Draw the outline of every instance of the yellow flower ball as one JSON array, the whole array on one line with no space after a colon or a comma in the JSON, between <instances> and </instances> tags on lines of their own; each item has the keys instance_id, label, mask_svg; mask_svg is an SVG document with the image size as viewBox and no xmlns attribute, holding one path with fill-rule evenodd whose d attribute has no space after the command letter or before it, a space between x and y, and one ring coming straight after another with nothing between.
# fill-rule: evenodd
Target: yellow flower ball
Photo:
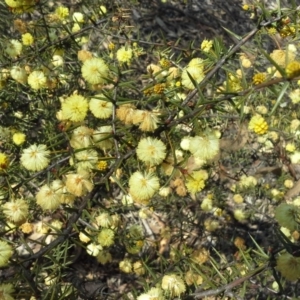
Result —
<instances>
[{"instance_id":1,"label":"yellow flower ball","mask_svg":"<svg viewBox=\"0 0 300 300\"><path fill-rule=\"evenodd\" d=\"M30 73L27 79L27 82L32 89L37 90L41 89L46 87L47 79L43 71L34 71Z\"/></svg>"},{"instance_id":2,"label":"yellow flower ball","mask_svg":"<svg viewBox=\"0 0 300 300\"><path fill-rule=\"evenodd\" d=\"M10 72L11 78L18 82L23 84L27 83L27 77L28 77L25 69L21 67L17 66L13 66Z\"/></svg>"},{"instance_id":3,"label":"yellow flower ball","mask_svg":"<svg viewBox=\"0 0 300 300\"><path fill-rule=\"evenodd\" d=\"M41 187L39 191L36 195L36 200L38 205L40 205L43 210L53 210L57 209L60 205L61 204L60 199L60 194L53 188L54 187L47 184Z\"/></svg>"},{"instance_id":4,"label":"yellow flower ball","mask_svg":"<svg viewBox=\"0 0 300 300\"><path fill-rule=\"evenodd\" d=\"M300 75L300 62L296 61L291 61L293 62L288 63L288 65L287 65L285 70L286 72L286 74L288 78L292 78L296 77Z\"/></svg>"},{"instance_id":5,"label":"yellow flower ball","mask_svg":"<svg viewBox=\"0 0 300 300\"><path fill-rule=\"evenodd\" d=\"M161 141L157 139L151 137L147 137L140 140L136 150L137 158L142 161L150 165L159 165L165 159L166 155L166 148L165 144Z\"/></svg>"},{"instance_id":6,"label":"yellow flower ball","mask_svg":"<svg viewBox=\"0 0 300 300\"><path fill-rule=\"evenodd\" d=\"M23 144L24 143L26 139L26 135L20 132L15 132L17 133L14 133L12 138L14 143L14 144L18 146Z\"/></svg>"},{"instance_id":7,"label":"yellow flower ball","mask_svg":"<svg viewBox=\"0 0 300 300\"><path fill-rule=\"evenodd\" d=\"M119 268L122 272L127 273L132 273L132 267L133 269L132 263L130 259L125 259L122 261L120 261L119 266Z\"/></svg>"},{"instance_id":8,"label":"yellow flower ball","mask_svg":"<svg viewBox=\"0 0 300 300\"><path fill-rule=\"evenodd\" d=\"M0 171L1 171L5 170L8 166L9 164L9 160L6 154L0 152Z\"/></svg>"},{"instance_id":9,"label":"yellow flower ball","mask_svg":"<svg viewBox=\"0 0 300 300\"><path fill-rule=\"evenodd\" d=\"M188 190L191 194L194 194L202 190L205 186L205 181L206 181L208 177L208 173L204 170L198 170L200 171L196 171L192 172L189 176L187 176L186 182L186 186Z\"/></svg>"},{"instance_id":10,"label":"yellow flower ball","mask_svg":"<svg viewBox=\"0 0 300 300\"><path fill-rule=\"evenodd\" d=\"M82 77L90 84L94 84L92 85L98 84L102 84L106 82L106 79L108 75L109 70L103 59L94 57L93 58L87 59L84 62L81 69Z\"/></svg>"},{"instance_id":11,"label":"yellow flower ball","mask_svg":"<svg viewBox=\"0 0 300 300\"><path fill-rule=\"evenodd\" d=\"M165 275L163 276L161 285L162 289L166 291L172 298L175 297L180 296L180 294L184 293L186 289L184 282L178 275L172 274L168 274L170 275Z\"/></svg>"},{"instance_id":12,"label":"yellow flower ball","mask_svg":"<svg viewBox=\"0 0 300 300\"><path fill-rule=\"evenodd\" d=\"M266 74L262 73L258 73L254 75L252 79L253 84L257 85L262 83L265 82L267 77Z\"/></svg>"},{"instance_id":13,"label":"yellow flower ball","mask_svg":"<svg viewBox=\"0 0 300 300\"><path fill-rule=\"evenodd\" d=\"M148 202L149 199L158 191L160 186L158 177L156 176L152 173L142 174L142 173L138 171L134 173L130 176L129 183L129 191L135 202L140 203Z\"/></svg>"},{"instance_id":14,"label":"yellow flower ball","mask_svg":"<svg viewBox=\"0 0 300 300\"><path fill-rule=\"evenodd\" d=\"M265 134L268 130L268 125L264 118L262 116L258 115L252 117L249 123L248 128L253 131L257 134L261 134L259 135Z\"/></svg>"},{"instance_id":15,"label":"yellow flower ball","mask_svg":"<svg viewBox=\"0 0 300 300\"><path fill-rule=\"evenodd\" d=\"M59 18L58 19L62 20L66 19L69 15L69 9L66 7L62 6L58 6L55 11L55 15Z\"/></svg>"},{"instance_id":16,"label":"yellow flower ball","mask_svg":"<svg viewBox=\"0 0 300 300\"><path fill-rule=\"evenodd\" d=\"M204 39L201 44L201 49L204 53L205 51L206 53L210 51L213 45L213 41L211 40Z\"/></svg>"},{"instance_id":17,"label":"yellow flower ball","mask_svg":"<svg viewBox=\"0 0 300 300\"><path fill-rule=\"evenodd\" d=\"M133 52L131 48L123 46L118 50L116 54L117 60L121 63L130 63L133 57Z\"/></svg>"},{"instance_id":18,"label":"yellow flower ball","mask_svg":"<svg viewBox=\"0 0 300 300\"><path fill-rule=\"evenodd\" d=\"M69 193L79 197L85 195L92 190L94 186L92 182L88 179L90 174L86 173L88 174L67 174L66 177L66 187Z\"/></svg>"},{"instance_id":19,"label":"yellow flower ball","mask_svg":"<svg viewBox=\"0 0 300 300\"><path fill-rule=\"evenodd\" d=\"M8 265L8 262L13 253L13 249L12 248L8 243L4 241L0 241L0 267L4 267Z\"/></svg>"},{"instance_id":20,"label":"yellow flower ball","mask_svg":"<svg viewBox=\"0 0 300 300\"><path fill-rule=\"evenodd\" d=\"M7 44L4 50L11 58L15 58L15 57L20 55L22 52L22 43L21 43L17 40L10 40Z\"/></svg>"},{"instance_id":21,"label":"yellow flower ball","mask_svg":"<svg viewBox=\"0 0 300 300\"><path fill-rule=\"evenodd\" d=\"M103 228L98 235L98 242L101 246L106 247L108 247L114 244L114 239L115 235L113 230L108 228Z\"/></svg>"},{"instance_id":22,"label":"yellow flower ball","mask_svg":"<svg viewBox=\"0 0 300 300\"><path fill-rule=\"evenodd\" d=\"M113 105L108 99L105 95L101 94L96 94L98 95L93 96L89 103L89 108L92 113L96 118L103 119L107 119L112 116L113 110Z\"/></svg>"},{"instance_id":23,"label":"yellow flower ball","mask_svg":"<svg viewBox=\"0 0 300 300\"><path fill-rule=\"evenodd\" d=\"M29 33L24 33L26 34L22 34L22 41L23 45L28 46L32 45L34 43L34 39L32 35Z\"/></svg>"},{"instance_id":24,"label":"yellow flower ball","mask_svg":"<svg viewBox=\"0 0 300 300\"><path fill-rule=\"evenodd\" d=\"M194 79L195 82L200 83L204 78L203 68L201 67L196 66L192 65L193 66L189 66L183 70L181 77L182 85L188 89L194 89L195 87L195 86L190 78L190 77Z\"/></svg>"},{"instance_id":25,"label":"yellow flower ball","mask_svg":"<svg viewBox=\"0 0 300 300\"><path fill-rule=\"evenodd\" d=\"M7 219L17 224L24 223L28 215L28 205L26 201L22 199L18 199L16 200L7 202L2 206L3 212Z\"/></svg>"},{"instance_id":26,"label":"yellow flower ball","mask_svg":"<svg viewBox=\"0 0 300 300\"><path fill-rule=\"evenodd\" d=\"M84 120L87 114L88 108L88 100L82 96L74 94L65 99L65 100L62 104L62 115L64 120L69 120L73 122L80 122Z\"/></svg>"},{"instance_id":27,"label":"yellow flower ball","mask_svg":"<svg viewBox=\"0 0 300 300\"><path fill-rule=\"evenodd\" d=\"M33 171L38 171L42 170L47 167L50 161L48 157L50 153L51 152L47 150L46 145L41 145L43 144L37 145L35 144L23 150L20 160L22 165L28 170Z\"/></svg>"}]
</instances>

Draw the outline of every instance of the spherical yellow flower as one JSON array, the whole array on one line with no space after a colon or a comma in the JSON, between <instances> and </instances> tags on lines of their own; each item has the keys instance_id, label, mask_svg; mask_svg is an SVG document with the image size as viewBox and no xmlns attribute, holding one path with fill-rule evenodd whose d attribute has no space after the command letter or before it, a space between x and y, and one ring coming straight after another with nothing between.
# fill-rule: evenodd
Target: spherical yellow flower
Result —
<instances>
[{"instance_id":1,"label":"spherical yellow flower","mask_svg":"<svg viewBox=\"0 0 300 300\"><path fill-rule=\"evenodd\" d=\"M151 173L143 174L138 171L134 173L130 176L129 183L129 191L134 200L135 201L139 203L147 202L153 195L154 197L155 192L159 190L159 181L158 177Z\"/></svg>"},{"instance_id":2,"label":"spherical yellow flower","mask_svg":"<svg viewBox=\"0 0 300 300\"><path fill-rule=\"evenodd\" d=\"M73 21L76 22L80 23L84 23L84 15L80 12L74 12L72 16Z\"/></svg>"},{"instance_id":3,"label":"spherical yellow flower","mask_svg":"<svg viewBox=\"0 0 300 300\"><path fill-rule=\"evenodd\" d=\"M27 148L23 150L20 160L22 165L28 170L33 171L39 171L47 167L49 163L49 159L48 157L50 153L51 152L47 150L46 145L41 144L39 145L34 144Z\"/></svg>"},{"instance_id":4,"label":"spherical yellow flower","mask_svg":"<svg viewBox=\"0 0 300 300\"><path fill-rule=\"evenodd\" d=\"M288 78L292 78L296 77L300 75L300 62L296 61L291 61L293 62L288 63L288 65L287 65L285 70L286 72L286 74Z\"/></svg>"},{"instance_id":5,"label":"spherical yellow flower","mask_svg":"<svg viewBox=\"0 0 300 300\"><path fill-rule=\"evenodd\" d=\"M29 84L32 89L37 90L41 89L46 87L47 79L43 71L34 71L30 73L27 79L27 83Z\"/></svg>"},{"instance_id":6,"label":"spherical yellow flower","mask_svg":"<svg viewBox=\"0 0 300 300\"><path fill-rule=\"evenodd\" d=\"M43 210L53 210L57 209L60 205L61 204L60 199L60 194L53 188L54 187L47 184L41 187L39 191L36 195L37 204L40 205Z\"/></svg>"},{"instance_id":7,"label":"spherical yellow flower","mask_svg":"<svg viewBox=\"0 0 300 300\"><path fill-rule=\"evenodd\" d=\"M55 15L61 20L62 20L66 19L69 15L69 10L68 8L63 6L58 6L60 7L57 7L55 11Z\"/></svg>"},{"instance_id":8,"label":"spherical yellow flower","mask_svg":"<svg viewBox=\"0 0 300 300\"><path fill-rule=\"evenodd\" d=\"M162 289L166 291L172 298L175 297L180 296L180 294L184 293L186 289L184 282L179 276L174 274L169 274L171 275L167 275L163 276L161 285Z\"/></svg>"},{"instance_id":9,"label":"spherical yellow flower","mask_svg":"<svg viewBox=\"0 0 300 300\"><path fill-rule=\"evenodd\" d=\"M93 144L92 143L93 130L85 126L79 126L74 130L70 141L70 145L75 149L89 148L88 147Z\"/></svg>"},{"instance_id":10,"label":"spherical yellow flower","mask_svg":"<svg viewBox=\"0 0 300 300\"><path fill-rule=\"evenodd\" d=\"M292 90L289 94L290 99L291 97L292 103L296 104L300 102L300 89L294 89L296 90Z\"/></svg>"},{"instance_id":11,"label":"spherical yellow flower","mask_svg":"<svg viewBox=\"0 0 300 300\"><path fill-rule=\"evenodd\" d=\"M26 34L22 34L22 41L23 45L28 46L32 45L34 43L34 39L32 35L29 33L24 33Z\"/></svg>"},{"instance_id":12,"label":"spherical yellow flower","mask_svg":"<svg viewBox=\"0 0 300 300\"><path fill-rule=\"evenodd\" d=\"M6 154L0 152L0 172L4 170L8 167L9 161L9 160Z\"/></svg>"},{"instance_id":13,"label":"spherical yellow flower","mask_svg":"<svg viewBox=\"0 0 300 300\"><path fill-rule=\"evenodd\" d=\"M85 60L81 69L82 77L90 84L94 84L92 85L98 84L102 84L106 82L106 77L107 79L109 69L108 68L103 59L94 57L94 58L89 59Z\"/></svg>"},{"instance_id":14,"label":"spherical yellow flower","mask_svg":"<svg viewBox=\"0 0 300 300\"><path fill-rule=\"evenodd\" d=\"M84 120L87 114L88 108L88 103L87 99L80 95L79 95L74 94L65 99L65 100L62 104L62 111L63 119L65 120L69 120L73 122L80 122Z\"/></svg>"},{"instance_id":15,"label":"spherical yellow flower","mask_svg":"<svg viewBox=\"0 0 300 300\"><path fill-rule=\"evenodd\" d=\"M270 56L279 66L284 67L285 67L287 63L291 62L295 59L296 55L296 52L291 49L285 50L279 49L275 49L270 55Z\"/></svg>"},{"instance_id":16,"label":"spherical yellow flower","mask_svg":"<svg viewBox=\"0 0 300 300\"><path fill-rule=\"evenodd\" d=\"M291 153L295 152L296 148L295 144L293 143L287 143L285 147L286 151L290 152Z\"/></svg>"},{"instance_id":17,"label":"spherical yellow flower","mask_svg":"<svg viewBox=\"0 0 300 300\"><path fill-rule=\"evenodd\" d=\"M194 271L193 270L189 270L185 275L185 280L188 286L189 285L201 285L203 283L203 279L201 275L200 275Z\"/></svg>"},{"instance_id":18,"label":"spherical yellow flower","mask_svg":"<svg viewBox=\"0 0 300 300\"><path fill-rule=\"evenodd\" d=\"M77 169L77 171L80 170L84 170L89 171L95 167L98 160L98 154L96 150L90 149L91 150L86 150L80 151L75 153L75 163L72 157L70 160L70 165L75 165Z\"/></svg>"},{"instance_id":19,"label":"spherical yellow flower","mask_svg":"<svg viewBox=\"0 0 300 300\"><path fill-rule=\"evenodd\" d=\"M277 267L276 265L277 270L279 270L282 275L282 276L291 281L294 281L300 278L300 257L295 257L288 253L284 253L277 258Z\"/></svg>"},{"instance_id":20,"label":"spherical yellow flower","mask_svg":"<svg viewBox=\"0 0 300 300\"><path fill-rule=\"evenodd\" d=\"M12 138L15 145L19 145L18 146L23 144L24 143L26 139L26 135L20 132L15 132L17 133L14 133Z\"/></svg>"},{"instance_id":21,"label":"spherical yellow flower","mask_svg":"<svg viewBox=\"0 0 300 300\"><path fill-rule=\"evenodd\" d=\"M201 67L195 66L188 66L188 67L184 69L181 76L182 84L182 85L188 89L194 89L195 87L195 86L190 78L190 77L194 79L195 82L199 83L203 80L205 75L204 76L203 70Z\"/></svg>"},{"instance_id":22,"label":"spherical yellow flower","mask_svg":"<svg viewBox=\"0 0 300 300\"><path fill-rule=\"evenodd\" d=\"M130 259L125 259L122 261L120 261L119 266L120 270L125 273L131 273L132 271L132 263Z\"/></svg>"},{"instance_id":23,"label":"spherical yellow flower","mask_svg":"<svg viewBox=\"0 0 300 300\"><path fill-rule=\"evenodd\" d=\"M258 73L254 75L252 79L253 84L257 85L262 83L265 82L267 77L265 73Z\"/></svg>"},{"instance_id":24,"label":"spherical yellow flower","mask_svg":"<svg viewBox=\"0 0 300 300\"><path fill-rule=\"evenodd\" d=\"M294 205L285 203L282 203L276 208L275 213L275 218L280 225L280 226L285 227L292 231L299 230L300 227L298 223L299 222L300 212L300 208Z\"/></svg>"},{"instance_id":25,"label":"spherical yellow flower","mask_svg":"<svg viewBox=\"0 0 300 300\"><path fill-rule=\"evenodd\" d=\"M95 256L96 257L102 249L103 249L101 245L93 243L92 243L88 245L87 248L87 253L92 256Z\"/></svg>"},{"instance_id":26,"label":"spherical yellow flower","mask_svg":"<svg viewBox=\"0 0 300 300\"><path fill-rule=\"evenodd\" d=\"M128 63L128 65L131 61L133 56L133 52L131 48L123 46L118 50L116 54L117 60L121 63Z\"/></svg>"},{"instance_id":27,"label":"spherical yellow flower","mask_svg":"<svg viewBox=\"0 0 300 300\"><path fill-rule=\"evenodd\" d=\"M88 179L90 175L86 174L67 174L66 177L66 187L68 191L69 192L74 195L79 197L84 195L91 191L92 190L94 186L92 182Z\"/></svg>"},{"instance_id":28,"label":"spherical yellow flower","mask_svg":"<svg viewBox=\"0 0 300 300\"><path fill-rule=\"evenodd\" d=\"M139 129L146 132L153 132L156 128L157 130L159 120L157 114L158 113L147 111L140 111L140 115L139 116L135 113L138 113L138 110L135 110L133 116L133 122L136 117L138 122L140 120L141 120L140 124Z\"/></svg>"},{"instance_id":29,"label":"spherical yellow flower","mask_svg":"<svg viewBox=\"0 0 300 300\"><path fill-rule=\"evenodd\" d=\"M21 43L17 40L10 40L7 44L5 49L4 50L11 58L15 58L15 57L20 55L22 52L22 43Z\"/></svg>"},{"instance_id":30,"label":"spherical yellow flower","mask_svg":"<svg viewBox=\"0 0 300 300\"><path fill-rule=\"evenodd\" d=\"M26 234L30 234L33 230L34 229L34 225L32 223L26 222L24 223L20 226L21 231Z\"/></svg>"},{"instance_id":31,"label":"spherical yellow flower","mask_svg":"<svg viewBox=\"0 0 300 300\"><path fill-rule=\"evenodd\" d=\"M2 205L4 215L11 221L15 223L24 223L28 215L28 205L26 201L22 199L16 199L18 200L6 202L3 206Z\"/></svg>"},{"instance_id":32,"label":"spherical yellow flower","mask_svg":"<svg viewBox=\"0 0 300 300\"><path fill-rule=\"evenodd\" d=\"M201 50L204 52L209 52L211 49L213 45L213 41L211 40L204 39L201 44Z\"/></svg>"},{"instance_id":33,"label":"spherical yellow flower","mask_svg":"<svg viewBox=\"0 0 300 300\"><path fill-rule=\"evenodd\" d=\"M89 103L89 108L92 113L96 118L103 119L107 119L112 116L113 110L113 105L103 94L100 94L93 96Z\"/></svg>"},{"instance_id":34,"label":"spherical yellow flower","mask_svg":"<svg viewBox=\"0 0 300 300\"><path fill-rule=\"evenodd\" d=\"M268 129L268 125L264 118L263 117L259 115L256 115L252 117L249 123L248 128L256 133L261 135L266 133Z\"/></svg>"},{"instance_id":35,"label":"spherical yellow flower","mask_svg":"<svg viewBox=\"0 0 300 300\"><path fill-rule=\"evenodd\" d=\"M0 267L3 267L7 266L9 260L13 253L12 247L6 242L4 241L0 241Z\"/></svg>"},{"instance_id":36,"label":"spherical yellow flower","mask_svg":"<svg viewBox=\"0 0 300 300\"><path fill-rule=\"evenodd\" d=\"M99 8L99 14L102 15L106 14L107 12L107 8L105 6L101 5Z\"/></svg>"},{"instance_id":37,"label":"spherical yellow flower","mask_svg":"<svg viewBox=\"0 0 300 300\"><path fill-rule=\"evenodd\" d=\"M103 227L111 227L112 223L112 218L110 214L106 212L101 212L99 216L97 216L95 220L96 220L97 225Z\"/></svg>"},{"instance_id":38,"label":"spherical yellow flower","mask_svg":"<svg viewBox=\"0 0 300 300\"><path fill-rule=\"evenodd\" d=\"M190 138L188 143L189 151L198 159L205 161L213 159L219 152L219 138L215 132L208 130L204 132L201 135L193 137Z\"/></svg>"},{"instance_id":39,"label":"spherical yellow flower","mask_svg":"<svg viewBox=\"0 0 300 300\"><path fill-rule=\"evenodd\" d=\"M136 152L138 159L139 159L147 164L152 165L158 165L165 159L166 155L166 148L165 144L161 141L157 139L150 137L145 138L141 139L137 147Z\"/></svg>"},{"instance_id":40,"label":"spherical yellow flower","mask_svg":"<svg viewBox=\"0 0 300 300\"><path fill-rule=\"evenodd\" d=\"M244 211L240 209L235 209L237 210L234 210L233 214L235 219L238 221L240 221L240 222L245 220L247 217L247 216Z\"/></svg>"},{"instance_id":41,"label":"spherical yellow flower","mask_svg":"<svg viewBox=\"0 0 300 300\"><path fill-rule=\"evenodd\" d=\"M26 72L24 68L17 66L13 66L10 72L11 78L12 78L16 81L23 84L27 83L27 77L28 77Z\"/></svg>"},{"instance_id":42,"label":"spherical yellow flower","mask_svg":"<svg viewBox=\"0 0 300 300\"><path fill-rule=\"evenodd\" d=\"M96 128L96 130L94 132L92 137L95 144L95 146L96 146L105 151L112 148L114 144L114 142L112 138L112 135L113 131L112 126L108 125L109 126L103 126Z\"/></svg>"},{"instance_id":43,"label":"spherical yellow flower","mask_svg":"<svg viewBox=\"0 0 300 300\"><path fill-rule=\"evenodd\" d=\"M114 244L114 239L115 235L113 230L108 228L103 228L98 235L98 241L100 245L104 247L108 247Z\"/></svg>"},{"instance_id":44,"label":"spherical yellow flower","mask_svg":"<svg viewBox=\"0 0 300 300\"><path fill-rule=\"evenodd\" d=\"M208 177L208 173L204 170L198 170L200 171L195 171L188 175L186 181L186 186L188 190L191 194L194 194L200 191L204 188L205 184L205 180L206 181Z\"/></svg>"}]
</instances>

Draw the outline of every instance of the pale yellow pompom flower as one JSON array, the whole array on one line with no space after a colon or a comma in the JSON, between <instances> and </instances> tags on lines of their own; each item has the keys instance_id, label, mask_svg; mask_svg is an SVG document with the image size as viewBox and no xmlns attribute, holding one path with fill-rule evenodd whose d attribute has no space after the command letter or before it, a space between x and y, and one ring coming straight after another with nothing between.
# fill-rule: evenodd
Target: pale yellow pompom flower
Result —
<instances>
[{"instance_id":1,"label":"pale yellow pompom flower","mask_svg":"<svg viewBox=\"0 0 300 300\"><path fill-rule=\"evenodd\" d=\"M131 48L123 46L118 50L116 54L117 58L117 60L121 63L128 63L128 65L131 61L133 56L133 52Z\"/></svg>"},{"instance_id":2,"label":"pale yellow pompom flower","mask_svg":"<svg viewBox=\"0 0 300 300\"><path fill-rule=\"evenodd\" d=\"M109 126L103 126L96 128L93 133L93 136L92 136L95 146L105 151L112 148L114 144L112 137L112 135L113 131L112 126L108 125Z\"/></svg>"},{"instance_id":3,"label":"pale yellow pompom flower","mask_svg":"<svg viewBox=\"0 0 300 300\"><path fill-rule=\"evenodd\" d=\"M12 248L8 243L4 241L0 241L0 267L4 267L7 266L9 260L13 253L13 249Z\"/></svg>"},{"instance_id":4,"label":"pale yellow pompom flower","mask_svg":"<svg viewBox=\"0 0 300 300\"><path fill-rule=\"evenodd\" d=\"M158 115L156 112L146 111L139 111L141 112L139 116L135 113L139 113L137 109L133 114L133 121L136 117L137 119L141 118L141 122L137 122L140 123L139 129L146 132L152 132L156 129L158 128L158 124L159 120Z\"/></svg>"},{"instance_id":5,"label":"pale yellow pompom flower","mask_svg":"<svg viewBox=\"0 0 300 300\"><path fill-rule=\"evenodd\" d=\"M39 171L45 168L49 165L49 158L50 151L48 151L46 145L41 144L39 145L34 144L27 148L23 150L20 160L22 165L28 170L33 171Z\"/></svg>"},{"instance_id":6,"label":"pale yellow pompom flower","mask_svg":"<svg viewBox=\"0 0 300 300\"><path fill-rule=\"evenodd\" d=\"M107 79L109 69L108 68L103 59L94 57L93 58L85 60L82 66L81 70L82 76L89 84L94 84L92 85L98 84L102 84L106 82L106 77Z\"/></svg>"},{"instance_id":7,"label":"pale yellow pompom flower","mask_svg":"<svg viewBox=\"0 0 300 300\"><path fill-rule=\"evenodd\" d=\"M98 235L98 242L101 246L106 247L108 247L114 244L114 239L115 235L113 230L108 228L103 228Z\"/></svg>"},{"instance_id":8,"label":"pale yellow pompom flower","mask_svg":"<svg viewBox=\"0 0 300 300\"><path fill-rule=\"evenodd\" d=\"M79 95L74 94L66 98L62 104L62 111L63 119L65 120L69 120L73 122L80 122L84 120L87 114L88 108L88 103L87 99L80 95Z\"/></svg>"},{"instance_id":9,"label":"pale yellow pompom flower","mask_svg":"<svg viewBox=\"0 0 300 300\"><path fill-rule=\"evenodd\" d=\"M11 78L18 82L23 84L27 83L27 77L28 77L26 72L25 69L19 66L13 66L10 72Z\"/></svg>"},{"instance_id":10,"label":"pale yellow pompom flower","mask_svg":"<svg viewBox=\"0 0 300 300\"><path fill-rule=\"evenodd\" d=\"M211 40L204 39L202 43L201 44L201 49L202 51L207 53L208 52L212 49L213 43L213 41Z\"/></svg>"},{"instance_id":11,"label":"pale yellow pompom flower","mask_svg":"<svg viewBox=\"0 0 300 300\"><path fill-rule=\"evenodd\" d=\"M72 16L73 21L76 22L80 23L84 23L84 15L80 12L74 12Z\"/></svg>"},{"instance_id":12,"label":"pale yellow pompom flower","mask_svg":"<svg viewBox=\"0 0 300 300\"><path fill-rule=\"evenodd\" d=\"M268 125L267 123L263 117L259 115L256 115L252 117L248 125L248 128L256 133L257 134L261 134L259 135L265 134L268 130Z\"/></svg>"},{"instance_id":13,"label":"pale yellow pompom flower","mask_svg":"<svg viewBox=\"0 0 300 300\"><path fill-rule=\"evenodd\" d=\"M23 199L18 199L16 200L7 202L2 206L3 212L6 217L7 218L14 223L19 224L25 222L26 219L28 215L28 206L27 202Z\"/></svg>"},{"instance_id":14,"label":"pale yellow pompom flower","mask_svg":"<svg viewBox=\"0 0 300 300\"><path fill-rule=\"evenodd\" d=\"M187 176L186 182L186 186L188 190L191 194L194 194L202 190L205 186L205 182L208 178L208 173L204 170L198 170L200 171L196 171L192 172L189 176Z\"/></svg>"},{"instance_id":15,"label":"pale yellow pompom flower","mask_svg":"<svg viewBox=\"0 0 300 300\"><path fill-rule=\"evenodd\" d=\"M195 82L199 83L203 80L205 75L204 76L203 70L201 67L195 66L188 66L188 67L184 69L181 76L182 84L182 85L188 89L194 89L195 87L195 86L190 78L190 77L194 79Z\"/></svg>"},{"instance_id":16,"label":"pale yellow pompom flower","mask_svg":"<svg viewBox=\"0 0 300 300\"><path fill-rule=\"evenodd\" d=\"M158 165L165 159L166 155L166 148L165 144L161 141L157 139L150 137L145 138L141 139L137 147L136 152L138 159L139 159L147 164L152 165Z\"/></svg>"},{"instance_id":17,"label":"pale yellow pompom flower","mask_svg":"<svg viewBox=\"0 0 300 300\"><path fill-rule=\"evenodd\" d=\"M178 275L172 274L167 275L163 276L161 285L162 289L166 291L172 298L175 297L180 296L180 294L184 293L186 289L184 282Z\"/></svg>"},{"instance_id":18,"label":"pale yellow pompom flower","mask_svg":"<svg viewBox=\"0 0 300 300\"><path fill-rule=\"evenodd\" d=\"M55 11L55 15L59 18L58 19L62 20L66 19L69 15L69 9L66 7L62 6L58 6Z\"/></svg>"},{"instance_id":19,"label":"pale yellow pompom flower","mask_svg":"<svg viewBox=\"0 0 300 300\"><path fill-rule=\"evenodd\" d=\"M140 203L146 202L158 191L160 186L158 177L156 176L152 173L142 174L142 173L138 171L134 173L130 176L129 183L129 191L135 202Z\"/></svg>"},{"instance_id":20,"label":"pale yellow pompom flower","mask_svg":"<svg viewBox=\"0 0 300 300\"><path fill-rule=\"evenodd\" d=\"M96 118L103 119L107 119L112 115L113 111L113 104L110 102L108 100L106 96L102 94L98 94L98 95L93 96L89 103L89 108L92 113Z\"/></svg>"},{"instance_id":21,"label":"pale yellow pompom flower","mask_svg":"<svg viewBox=\"0 0 300 300\"><path fill-rule=\"evenodd\" d=\"M192 137L189 140L189 150L195 157L204 161L210 160L214 158L219 152L220 147L219 142L219 138L216 132L209 130L207 130L198 136Z\"/></svg>"},{"instance_id":22,"label":"pale yellow pompom flower","mask_svg":"<svg viewBox=\"0 0 300 300\"><path fill-rule=\"evenodd\" d=\"M119 268L122 272L127 273L131 273L132 271L133 266L131 260L126 258L124 260L119 262Z\"/></svg>"},{"instance_id":23,"label":"pale yellow pompom flower","mask_svg":"<svg viewBox=\"0 0 300 300\"><path fill-rule=\"evenodd\" d=\"M6 48L4 48L4 50L11 58L15 58L15 57L20 55L22 52L22 43L17 40L13 40L15 39L11 40L7 43Z\"/></svg>"},{"instance_id":24,"label":"pale yellow pompom flower","mask_svg":"<svg viewBox=\"0 0 300 300\"><path fill-rule=\"evenodd\" d=\"M22 34L22 41L23 45L28 46L32 45L34 43L34 39L32 35L29 33L24 33L26 34Z\"/></svg>"},{"instance_id":25,"label":"pale yellow pompom flower","mask_svg":"<svg viewBox=\"0 0 300 300\"><path fill-rule=\"evenodd\" d=\"M66 187L68 191L69 192L74 195L79 197L85 195L92 190L94 186L92 182L89 179L89 175L88 173L78 174L74 173L76 174L67 174L66 177Z\"/></svg>"},{"instance_id":26,"label":"pale yellow pompom flower","mask_svg":"<svg viewBox=\"0 0 300 300\"><path fill-rule=\"evenodd\" d=\"M85 148L89 147L92 143L93 129L89 128L85 126L78 126L73 132L71 137L70 144L74 149L78 149Z\"/></svg>"},{"instance_id":27,"label":"pale yellow pompom flower","mask_svg":"<svg viewBox=\"0 0 300 300\"><path fill-rule=\"evenodd\" d=\"M32 89L37 90L41 89L46 87L47 79L43 71L34 71L30 73L27 79L27 82Z\"/></svg>"},{"instance_id":28,"label":"pale yellow pompom flower","mask_svg":"<svg viewBox=\"0 0 300 300\"><path fill-rule=\"evenodd\" d=\"M14 144L18 146L23 144L24 143L26 139L26 135L25 134L20 132L15 132L17 133L14 133L12 138L14 143Z\"/></svg>"},{"instance_id":29,"label":"pale yellow pompom flower","mask_svg":"<svg viewBox=\"0 0 300 300\"><path fill-rule=\"evenodd\" d=\"M57 209L60 205L61 204L60 200L61 196L60 195L56 190L53 186L47 184L42 186L36 195L36 200L38 205L40 205L43 210L53 210Z\"/></svg>"}]
</instances>

